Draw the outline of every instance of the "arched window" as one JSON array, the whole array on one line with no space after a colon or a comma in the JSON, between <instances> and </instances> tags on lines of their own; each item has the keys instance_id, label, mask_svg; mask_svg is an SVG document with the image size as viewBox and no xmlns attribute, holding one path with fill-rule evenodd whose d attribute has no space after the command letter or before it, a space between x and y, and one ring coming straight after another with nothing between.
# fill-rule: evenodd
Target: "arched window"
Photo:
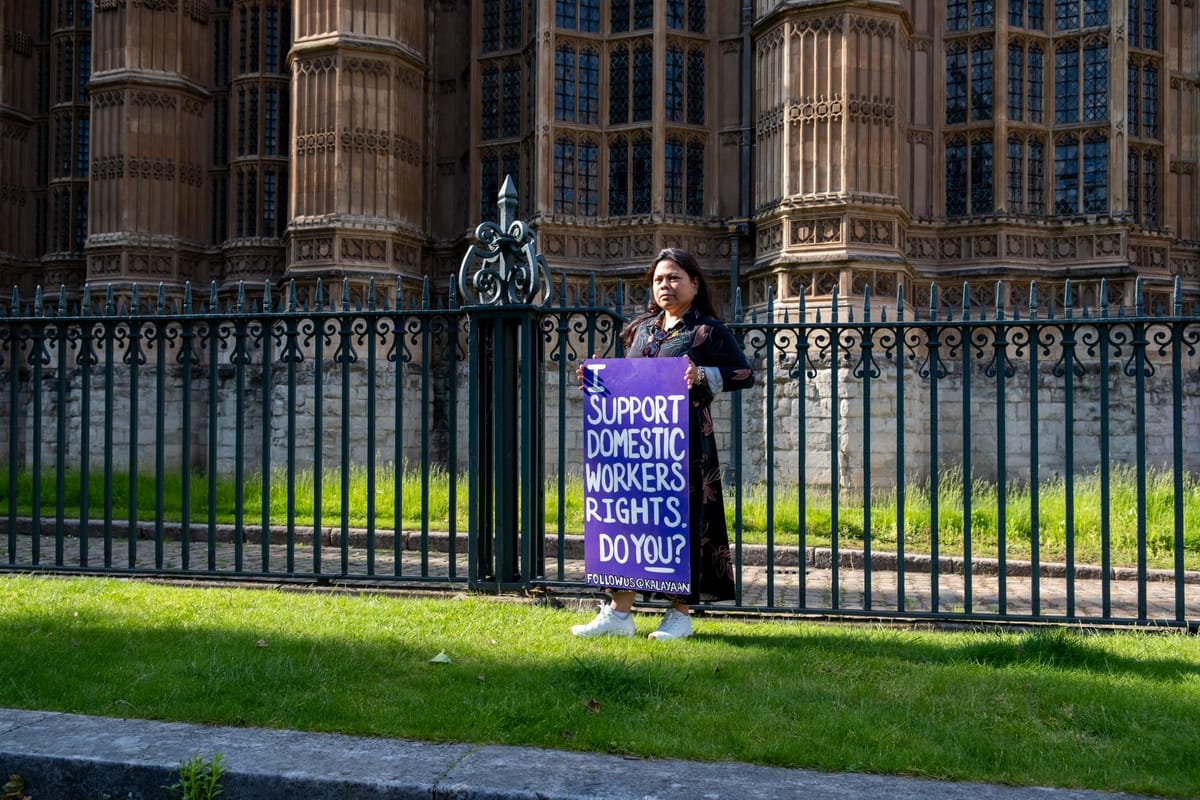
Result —
<instances>
[{"instance_id":1,"label":"arched window","mask_svg":"<svg viewBox=\"0 0 1200 800\"><path fill-rule=\"evenodd\" d=\"M608 199L608 216L624 216L628 214L629 203L628 186L629 154L628 143L624 136L615 137L609 146Z\"/></svg>"},{"instance_id":2,"label":"arched window","mask_svg":"<svg viewBox=\"0 0 1200 800\"><path fill-rule=\"evenodd\" d=\"M1127 117L1129 132L1132 136L1144 138L1157 138L1159 133L1158 114L1158 91L1159 83L1157 67L1154 63L1131 57L1128 69L1128 110Z\"/></svg>"},{"instance_id":3,"label":"arched window","mask_svg":"<svg viewBox=\"0 0 1200 800\"><path fill-rule=\"evenodd\" d=\"M633 57L632 94L633 98L632 109L632 120L636 122L650 121L653 103L653 52L651 44L640 44L634 50Z\"/></svg>"},{"instance_id":4,"label":"arched window","mask_svg":"<svg viewBox=\"0 0 1200 800\"><path fill-rule=\"evenodd\" d=\"M669 214L682 214L684 207L684 152L682 140L677 136L667 136L664 153L664 211Z\"/></svg>"},{"instance_id":5,"label":"arched window","mask_svg":"<svg viewBox=\"0 0 1200 800\"><path fill-rule=\"evenodd\" d=\"M1101 27L1108 24L1108 0L1055 0L1055 31L1077 30L1081 28Z\"/></svg>"},{"instance_id":6,"label":"arched window","mask_svg":"<svg viewBox=\"0 0 1200 800\"><path fill-rule=\"evenodd\" d=\"M699 47L689 49L687 67L687 123L694 125L703 125L705 121L705 57L703 52Z\"/></svg>"},{"instance_id":7,"label":"arched window","mask_svg":"<svg viewBox=\"0 0 1200 800\"><path fill-rule=\"evenodd\" d=\"M1101 131L1094 131L1082 136L1073 133L1060 135L1055 141L1055 214L1062 216L1085 214L1099 214L1108 213L1108 142L1105 133Z\"/></svg>"},{"instance_id":8,"label":"arched window","mask_svg":"<svg viewBox=\"0 0 1200 800\"><path fill-rule=\"evenodd\" d=\"M1158 29L1157 0L1129 0L1129 17L1127 26L1131 46L1148 50L1156 50L1158 46Z\"/></svg>"},{"instance_id":9,"label":"arched window","mask_svg":"<svg viewBox=\"0 0 1200 800\"><path fill-rule=\"evenodd\" d=\"M677 122L682 119L684 111L684 57L683 50L678 44L673 44L667 48L666 56L665 93L665 117L668 122Z\"/></svg>"},{"instance_id":10,"label":"arched window","mask_svg":"<svg viewBox=\"0 0 1200 800\"><path fill-rule=\"evenodd\" d=\"M653 162L651 137L647 134L641 134L634 140L632 150L630 183L631 189L631 214L649 214L651 210L651 193L653 181Z\"/></svg>"},{"instance_id":11,"label":"arched window","mask_svg":"<svg viewBox=\"0 0 1200 800\"><path fill-rule=\"evenodd\" d=\"M686 200L687 204L686 213L691 216L703 216L705 211L704 194L704 143L696 138L688 141L686 159Z\"/></svg>"},{"instance_id":12,"label":"arched window","mask_svg":"<svg viewBox=\"0 0 1200 800\"><path fill-rule=\"evenodd\" d=\"M622 45L614 49L609 61L609 124L623 124L628 122L629 102L629 87L630 67L628 48Z\"/></svg>"},{"instance_id":13,"label":"arched window","mask_svg":"<svg viewBox=\"0 0 1200 800\"><path fill-rule=\"evenodd\" d=\"M994 91L993 49L990 39L981 37L973 40L968 44L960 41L952 43L947 47L945 66L946 88L946 124L960 124L967 121L984 121L992 119L993 113Z\"/></svg>"},{"instance_id":14,"label":"arched window","mask_svg":"<svg viewBox=\"0 0 1200 800\"><path fill-rule=\"evenodd\" d=\"M481 138L485 140L497 138L499 129L499 68L494 65L488 65L483 68L481 76L481 114L480 118L481 130Z\"/></svg>"},{"instance_id":15,"label":"arched window","mask_svg":"<svg viewBox=\"0 0 1200 800\"><path fill-rule=\"evenodd\" d=\"M1010 27L1025 28L1032 30L1044 30L1044 0L1009 0L1008 9L1008 19Z\"/></svg>"},{"instance_id":16,"label":"arched window","mask_svg":"<svg viewBox=\"0 0 1200 800\"><path fill-rule=\"evenodd\" d=\"M967 147L965 137L955 136L948 141L946 147L945 186L946 196L945 200L946 216L951 218L967 215Z\"/></svg>"},{"instance_id":17,"label":"arched window","mask_svg":"<svg viewBox=\"0 0 1200 800\"><path fill-rule=\"evenodd\" d=\"M969 179L970 185L970 207L969 212L973 215L989 214L994 210L993 189L993 143L990 135L982 133L971 141L971 158Z\"/></svg>"},{"instance_id":18,"label":"arched window","mask_svg":"<svg viewBox=\"0 0 1200 800\"><path fill-rule=\"evenodd\" d=\"M576 117L575 110L576 77L575 66L575 50L571 45L563 43L557 48L555 54L555 120L574 121Z\"/></svg>"}]
</instances>

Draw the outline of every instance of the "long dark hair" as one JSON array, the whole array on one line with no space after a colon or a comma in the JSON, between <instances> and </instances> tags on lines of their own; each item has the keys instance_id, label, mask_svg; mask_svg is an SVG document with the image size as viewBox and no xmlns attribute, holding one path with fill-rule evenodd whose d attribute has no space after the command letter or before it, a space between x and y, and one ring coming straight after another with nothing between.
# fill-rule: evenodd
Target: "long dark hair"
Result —
<instances>
[{"instance_id":1,"label":"long dark hair","mask_svg":"<svg viewBox=\"0 0 1200 800\"><path fill-rule=\"evenodd\" d=\"M697 292L691 307L703 316L717 318L717 313L714 307L706 279L695 257L687 251L677 248L663 248L650 264L644 277L644 283L649 289L646 309L629 323L621 332L621 341L625 347L630 346L637 329L646 319L656 316L663 310L655 301L652 289L654 273L659 262L666 260L675 264L683 270L689 277L697 282Z\"/></svg>"}]
</instances>

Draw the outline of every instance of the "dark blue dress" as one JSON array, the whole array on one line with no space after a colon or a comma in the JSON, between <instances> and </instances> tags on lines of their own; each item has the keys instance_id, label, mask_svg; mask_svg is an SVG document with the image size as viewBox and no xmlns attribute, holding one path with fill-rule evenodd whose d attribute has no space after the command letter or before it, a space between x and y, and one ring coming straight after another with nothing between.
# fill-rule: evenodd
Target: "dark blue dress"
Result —
<instances>
[{"instance_id":1,"label":"dark blue dress","mask_svg":"<svg viewBox=\"0 0 1200 800\"><path fill-rule=\"evenodd\" d=\"M710 407L714 396L709 385L693 387L690 392L689 415L689 472L691 575L692 594L685 596L666 596L670 599L691 604L733 599L735 595L734 571L724 510L720 464ZM662 329L664 315L660 313L635 322L634 336L626 353L627 357L689 357L698 366L719 369L722 392L750 387L754 381L752 367L731 331L719 320L692 309L687 312L679 324L666 331Z\"/></svg>"}]
</instances>

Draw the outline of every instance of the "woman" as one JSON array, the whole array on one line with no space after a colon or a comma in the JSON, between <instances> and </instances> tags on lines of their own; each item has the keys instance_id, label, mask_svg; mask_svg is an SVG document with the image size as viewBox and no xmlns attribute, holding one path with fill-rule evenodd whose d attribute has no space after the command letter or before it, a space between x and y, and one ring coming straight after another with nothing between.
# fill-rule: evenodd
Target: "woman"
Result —
<instances>
[{"instance_id":1,"label":"woman","mask_svg":"<svg viewBox=\"0 0 1200 800\"><path fill-rule=\"evenodd\" d=\"M648 638L667 641L691 636L690 606L696 602L728 600L734 597L733 569L723 505L720 469L710 406L716 393L744 388L753 384L752 368L730 330L718 319L705 279L694 256L684 250L668 248L661 251L647 273L650 295L647 312L632 321L620 334L628 357L683 357L686 361L685 378L689 391L689 435L691 595L662 595L672 604L656 630ZM613 590L610 603L602 606L597 616L588 623L571 627L576 636L632 636L636 632L631 614L636 591ZM577 374L582 384L582 366Z\"/></svg>"}]
</instances>

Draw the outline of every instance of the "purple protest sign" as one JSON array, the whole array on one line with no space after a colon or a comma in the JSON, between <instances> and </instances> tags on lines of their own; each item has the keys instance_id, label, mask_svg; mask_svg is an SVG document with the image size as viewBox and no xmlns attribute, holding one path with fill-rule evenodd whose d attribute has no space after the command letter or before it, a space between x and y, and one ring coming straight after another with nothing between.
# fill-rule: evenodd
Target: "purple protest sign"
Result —
<instances>
[{"instance_id":1,"label":"purple protest sign","mask_svg":"<svg viewBox=\"0 0 1200 800\"><path fill-rule=\"evenodd\" d=\"M686 358L646 358L642 359L601 359L584 361L584 499L585 579L588 584L623 590L689 594L691 582L690 565Z\"/></svg>"}]
</instances>

